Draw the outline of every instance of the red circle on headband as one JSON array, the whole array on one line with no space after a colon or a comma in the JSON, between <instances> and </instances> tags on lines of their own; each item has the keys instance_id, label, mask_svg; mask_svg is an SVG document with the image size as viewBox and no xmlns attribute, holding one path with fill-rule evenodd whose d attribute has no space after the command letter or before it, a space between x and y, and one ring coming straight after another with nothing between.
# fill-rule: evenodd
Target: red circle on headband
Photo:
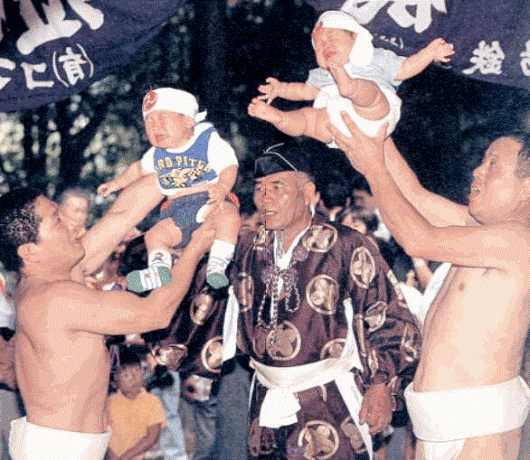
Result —
<instances>
[{"instance_id":1,"label":"red circle on headband","mask_svg":"<svg viewBox=\"0 0 530 460\"><path fill-rule=\"evenodd\" d=\"M157 100L157 94L155 91L151 91L145 95L143 102L143 112L147 112L152 109L155 104Z\"/></svg>"}]
</instances>

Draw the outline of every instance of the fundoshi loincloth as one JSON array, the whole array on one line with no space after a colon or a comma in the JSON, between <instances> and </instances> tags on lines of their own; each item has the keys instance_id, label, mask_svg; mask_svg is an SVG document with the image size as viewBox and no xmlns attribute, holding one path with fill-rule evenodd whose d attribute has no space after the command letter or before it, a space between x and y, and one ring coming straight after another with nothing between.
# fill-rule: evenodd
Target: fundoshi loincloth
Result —
<instances>
[{"instance_id":1,"label":"fundoshi loincloth","mask_svg":"<svg viewBox=\"0 0 530 460\"><path fill-rule=\"evenodd\" d=\"M340 96L337 85L329 85L322 88L319 92L313 103L313 107L317 109L325 108L331 123L345 135L352 136L341 115L341 111L345 111L360 129L368 136L375 137L383 125L388 123L387 136L393 131L400 118L401 112L401 100L394 92L380 85L378 87L387 99L389 106L389 114L378 120L369 120L360 116L355 110L354 106L350 99ZM332 147L336 147L336 143L332 142L327 146Z\"/></svg>"},{"instance_id":2,"label":"fundoshi loincloth","mask_svg":"<svg viewBox=\"0 0 530 460\"><path fill-rule=\"evenodd\" d=\"M13 460L103 460L106 452L111 435L111 431L101 434L75 432L43 427L27 422L26 416L12 421L9 442L9 451Z\"/></svg>"},{"instance_id":3,"label":"fundoshi loincloth","mask_svg":"<svg viewBox=\"0 0 530 460\"><path fill-rule=\"evenodd\" d=\"M411 384L407 387L404 394L414 433L418 439L423 441L425 459L430 460L453 460L460 454L467 438L491 435L510 431L521 427L529 414L530 392L526 382L518 375L514 379L494 385L439 391L415 392Z\"/></svg>"}]
</instances>

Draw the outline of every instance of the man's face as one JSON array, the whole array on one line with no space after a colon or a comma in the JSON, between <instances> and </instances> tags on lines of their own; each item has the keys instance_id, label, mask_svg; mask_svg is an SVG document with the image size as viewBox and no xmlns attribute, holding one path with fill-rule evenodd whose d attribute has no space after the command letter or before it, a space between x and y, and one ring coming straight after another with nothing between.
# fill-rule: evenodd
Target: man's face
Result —
<instances>
[{"instance_id":1,"label":"man's face","mask_svg":"<svg viewBox=\"0 0 530 460\"><path fill-rule=\"evenodd\" d=\"M185 144L192 136L193 132L194 120L190 117L170 111L151 111L144 119L146 134L151 145L161 148L178 148Z\"/></svg>"},{"instance_id":2,"label":"man's face","mask_svg":"<svg viewBox=\"0 0 530 460\"><path fill-rule=\"evenodd\" d=\"M66 223L69 228L77 234L77 236L81 236L84 231L85 230L89 215L89 201L85 198L77 196L69 196L60 206L59 211L61 220Z\"/></svg>"},{"instance_id":3,"label":"man's face","mask_svg":"<svg viewBox=\"0 0 530 460\"><path fill-rule=\"evenodd\" d=\"M331 64L342 66L348 62L350 53L353 47L355 40L355 34L349 31L338 29L324 27L319 29L316 28L317 32L313 34L314 47L316 60L319 66L328 70Z\"/></svg>"},{"instance_id":4,"label":"man's face","mask_svg":"<svg viewBox=\"0 0 530 460\"><path fill-rule=\"evenodd\" d=\"M41 219L39 227L39 233L37 245L40 249L44 257L49 260L49 266L58 265L56 266L74 265L82 259L84 255L84 249L81 243L61 218L57 205L47 198L43 196L39 196L35 203L35 212Z\"/></svg>"},{"instance_id":5,"label":"man's face","mask_svg":"<svg viewBox=\"0 0 530 460\"><path fill-rule=\"evenodd\" d=\"M308 207L314 194L307 187L310 183L303 184L303 180L299 178L295 172L288 171L271 174L255 180L254 197L254 201L261 218L267 229L276 230L283 230L293 235L297 234L307 226L311 218Z\"/></svg>"},{"instance_id":6,"label":"man's face","mask_svg":"<svg viewBox=\"0 0 530 460\"><path fill-rule=\"evenodd\" d=\"M491 143L486 152L483 161L473 172L473 179L469 196L469 212L476 220L482 223L491 223L505 221L514 216L520 201L520 193L523 189L524 183L516 176L517 160L517 155L522 145L517 141L507 137L497 139Z\"/></svg>"}]
</instances>

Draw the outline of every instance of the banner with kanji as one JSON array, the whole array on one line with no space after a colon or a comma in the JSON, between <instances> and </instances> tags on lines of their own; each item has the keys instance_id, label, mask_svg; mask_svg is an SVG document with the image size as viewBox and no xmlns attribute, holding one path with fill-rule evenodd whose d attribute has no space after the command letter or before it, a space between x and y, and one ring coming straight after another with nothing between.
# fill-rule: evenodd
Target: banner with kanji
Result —
<instances>
[{"instance_id":1,"label":"banner with kanji","mask_svg":"<svg viewBox=\"0 0 530 460\"><path fill-rule=\"evenodd\" d=\"M0 113L38 106L67 98L113 72L127 61L133 53L159 33L165 22L175 13L185 0L0 0Z\"/></svg>"},{"instance_id":2,"label":"banner with kanji","mask_svg":"<svg viewBox=\"0 0 530 460\"><path fill-rule=\"evenodd\" d=\"M341 9L351 14L374 35L374 45L388 48L401 55L409 55L425 46L436 37L441 37L454 45L455 53L449 65L455 72L474 78L494 83L516 87L530 89L530 1L526 0L348 0L344 2L336 0L305 0L320 12L327 9Z\"/></svg>"}]
</instances>

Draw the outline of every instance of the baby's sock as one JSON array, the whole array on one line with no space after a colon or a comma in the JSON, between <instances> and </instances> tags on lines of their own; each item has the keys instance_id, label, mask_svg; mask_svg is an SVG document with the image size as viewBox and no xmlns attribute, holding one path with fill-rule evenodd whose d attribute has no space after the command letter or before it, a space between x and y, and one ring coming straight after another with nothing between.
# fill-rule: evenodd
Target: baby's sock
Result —
<instances>
[{"instance_id":1,"label":"baby's sock","mask_svg":"<svg viewBox=\"0 0 530 460\"><path fill-rule=\"evenodd\" d=\"M231 243L217 239L215 239L210 251L208 260L207 271L207 283L215 289L223 288L228 285L229 281L225 273L227 267L233 256L235 249L235 245Z\"/></svg>"},{"instance_id":2,"label":"baby's sock","mask_svg":"<svg viewBox=\"0 0 530 460\"><path fill-rule=\"evenodd\" d=\"M171 255L168 250L160 249L149 252L148 260L149 268L133 271L127 275L127 286L128 290L139 293L157 288L169 284L172 278L171 269Z\"/></svg>"}]
</instances>

